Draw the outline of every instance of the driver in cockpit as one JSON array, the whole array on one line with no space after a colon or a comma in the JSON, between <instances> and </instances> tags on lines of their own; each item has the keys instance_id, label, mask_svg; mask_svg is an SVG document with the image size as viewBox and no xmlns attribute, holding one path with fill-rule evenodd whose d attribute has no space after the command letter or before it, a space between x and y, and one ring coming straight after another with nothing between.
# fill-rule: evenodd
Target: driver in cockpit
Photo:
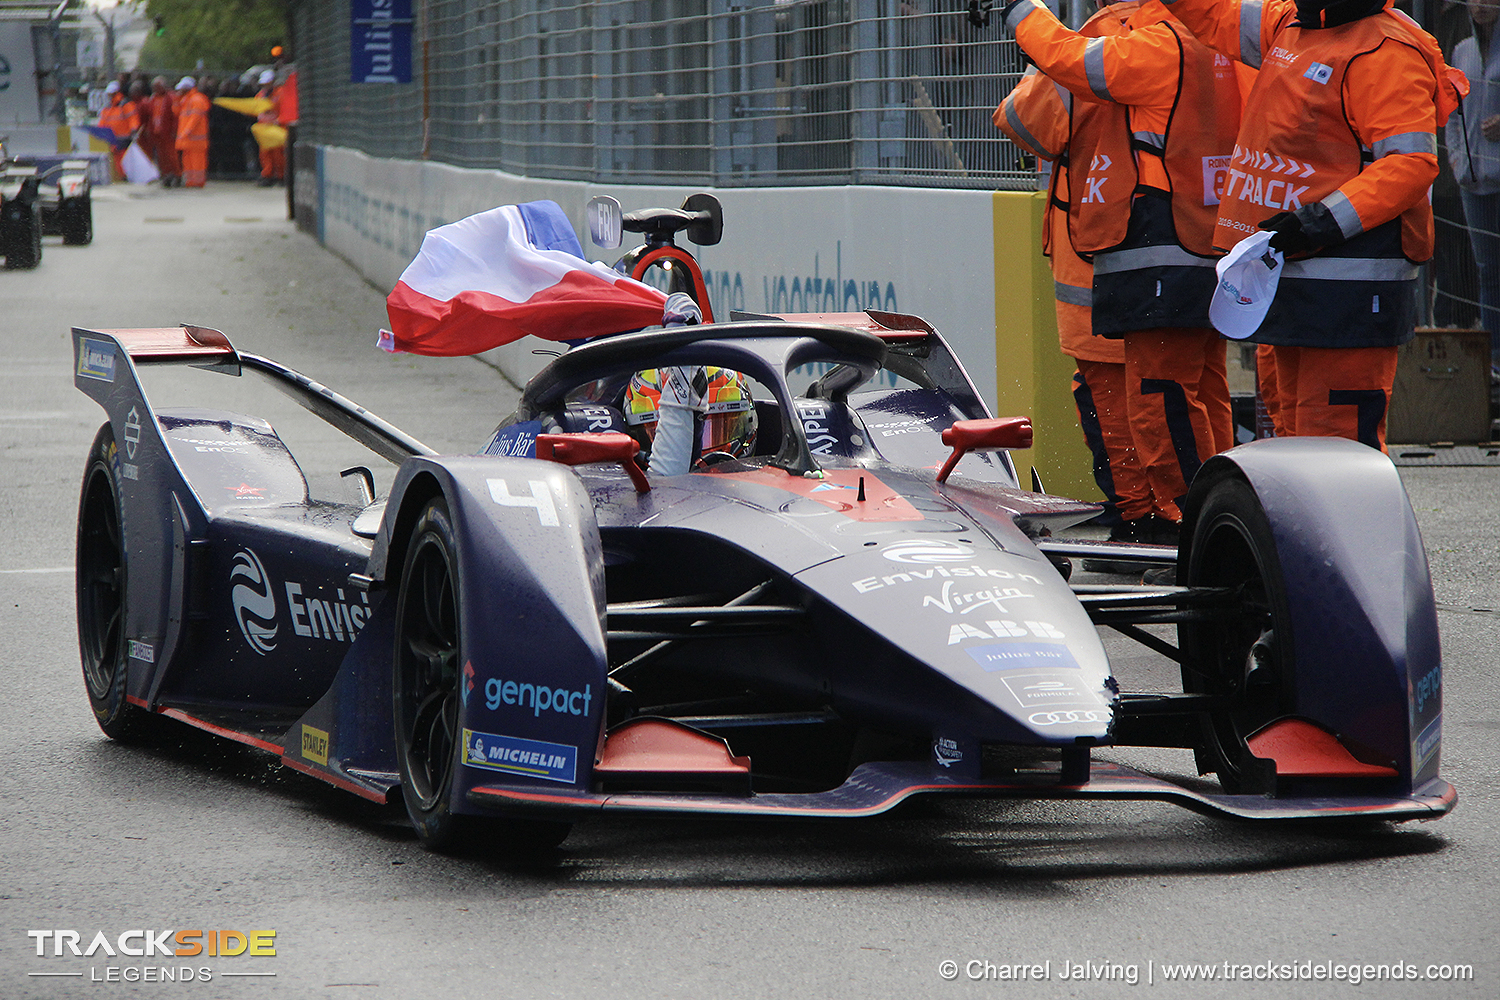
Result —
<instances>
[{"instance_id":1,"label":"driver in cockpit","mask_svg":"<svg viewBox=\"0 0 1500 1000\"><path fill-rule=\"evenodd\" d=\"M678 475L725 460L749 456L753 450L757 429L757 415L747 380L740 372L716 366L686 366L651 369L635 373L630 382L623 407L627 425L648 458L649 471L661 475ZM678 292L669 296L664 313L664 326L694 325L701 321L701 311L688 295Z\"/></svg>"}]
</instances>

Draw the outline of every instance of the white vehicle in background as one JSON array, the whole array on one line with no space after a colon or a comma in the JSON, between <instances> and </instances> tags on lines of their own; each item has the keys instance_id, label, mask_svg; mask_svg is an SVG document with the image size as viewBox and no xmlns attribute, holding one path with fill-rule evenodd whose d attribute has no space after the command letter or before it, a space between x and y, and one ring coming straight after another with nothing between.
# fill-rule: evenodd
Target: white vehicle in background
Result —
<instances>
[{"instance_id":1,"label":"white vehicle in background","mask_svg":"<svg viewBox=\"0 0 1500 1000\"><path fill-rule=\"evenodd\" d=\"M93 234L89 161L82 159L63 159L57 162L26 162L32 158L11 158L0 137L0 251L6 269L28 269L36 267L42 258L42 235L61 235L66 245L86 245L92 242Z\"/></svg>"}]
</instances>

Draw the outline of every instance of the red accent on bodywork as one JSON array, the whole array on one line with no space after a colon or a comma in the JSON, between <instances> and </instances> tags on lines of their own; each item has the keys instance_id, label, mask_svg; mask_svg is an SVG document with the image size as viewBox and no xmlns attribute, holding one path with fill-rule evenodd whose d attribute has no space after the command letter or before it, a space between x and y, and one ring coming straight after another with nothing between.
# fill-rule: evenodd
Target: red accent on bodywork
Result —
<instances>
[{"instance_id":1,"label":"red accent on bodywork","mask_svg":"<svg viewBox=\"0 0 1500 1000\"><path fill-rule=\"evenodd\" d=\"M281 756L284 750L282 746L249 734L214 724L190 715L177 709L164 708L157 711L162 715L174 719L216 735Z\"/></svg>"},{"instance_id":2,"label":"red accent on bodywork","mask_svg":"<svg viewBox=\"0 0 1500 1000\"><path fill-rule=\"evenodd\" d=\"M944 482L963 455L972 450L1009 449L1031 448L1034 438L1033 426L1027 416L957 421L941 433L942 443L955 449L936 476L937 482Z\"/></svg>"},{"instance_id":3,"label":"red accent on bodywork","mask_svg":"<svg viewBox=\"0 0 1500 1000\"><path fill-rule=\"evenodd\" d=\"M634 773L673 774L749 774L750 758L733 756L724 740L671 720L650 718L641 718L624 723L608 733L599 761L593 769L600 775Z\"/></svg>"},{"instance_id":4,"label":"red accent on bodywork","mask_svg":"<svg viewBox=\"0 0 1500 1000\"><path fill-rule=\"evenodd\" d=\"M281 759L283 765L302 773L328 783L344 791L352 793L377 804L386 805L390 800L388 794L376 792L341 777L329 771L324 770L287 756L283 755Z\"/></svg>"},{"instance_id":5,"label":"red accent on bodywork","mask_svg":"<svg viewBox=\"0 0 1500 1000\"><path fill-rule=\"evenodd\" d=\"M627 434L620 432L597 433L539 434L536 440L536 458L553 461L570 466L600 462L618 462L629 476L638 493L649 493L650 487L645 474L633 459L640 449L639 444Z\"/></svg>"},{"instance_id":6,"label":"red accent on bodywork","mask_svg":"<svg viewBox=\"0 0 1500 1000\"><path fill-rule=\"evenodd\" d=\"M867 469L825 469L821 478L807 479L772 466L751 471L735 472L708 472L729 479L766 485L816 501L854 520L878 522L924 520L924 516L903 496L882 482ZM858 501L859 481L863 477L866 500Z\"/></svg>"},{"instance_id":7,"label":"red accent on bodywork","mask_svg":"<svg viewBox=\"0 0 1500 1000\"><path fill-rule=\"evenodd\" d=\"M1396 768L1360 762L1330 733L1308 720L1286 717L1265 726L1247 739L1247 745L1256 757L1275 761L1277 777L1397 777Z\"/></svg>"},{"instance_id":8,"label":"red accent on bodywork","mask_svg":"<svg viewBox=\"0 0 1500 1000\"><path fill-rule=\"evenodd\" d=\"M149 358L159 360L210 357L232 357L236 353L227 338L219 331L195 326L181 326L168 328L113 329L98 331L115 337L132 358Z\"/></svg>"},{"instance_id":9,"label":"red accent on bodywork","mask_svg":"<svg viewBox=\"0 0 1500 1000\"><path fill-rule=\"evenodd\" d=\"M772 314L789 322L810 323L846 327L874 334L889 342L919 340L924 340L934 331L922 318L908 315L870 310L866 312L817 312Z\"/></svg>"}]
</instances>

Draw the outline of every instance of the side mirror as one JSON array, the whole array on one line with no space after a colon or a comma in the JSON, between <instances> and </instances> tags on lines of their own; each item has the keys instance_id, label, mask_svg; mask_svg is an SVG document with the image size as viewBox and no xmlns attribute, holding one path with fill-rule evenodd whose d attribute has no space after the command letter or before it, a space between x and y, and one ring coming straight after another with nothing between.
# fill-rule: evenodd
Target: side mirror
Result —
<instances>
[{"instance_id":1,"label":"side mirror","mask_svg":"<svg viewBox=\"0 0 1500 1000\"><path fill-rule=\"evenodd\" d=\"M687 226L686 235L688 240L697 246L710 246L718 244L721 240L723 227L723 217L721 203L713 196L703 192L689 196L683 203L682 210L697 217Z\"/></svg>"},{"instance_id":2,"label":"side mirror","mask_svg":"<svg viewBox=\"0 0 1500 1000\"><path fill-rule=\"evenodd\" d=\"M650 492L650 487L644 472L633 459L639 450L639 444L627 434L619 432L598 433L539 434L536 441L536 458L572 466L600 462L617 462L621 464L639 493Z\"/></svg>"},{"instance_id":3,"label":"side mirror","mask_svg":"<svg viewBox=\"0 0 1500 1000\"><path fill-rule=\"evenodd\" d=\"M1033 429L1029 416L957 421L941 433L941 441L954 449L936 477L937 482L944 482L963 455L970 451L982 450L1030 448L1033 443Z\"/></svg>"},{"instance_id":4,"label":"side mirror","mask_svg":"<svg viewBox=\"0 0 1500 1000\"><path fill-rule=\"evenodd\" d=\"M586 208L586 214L589 231L593 243L602 248L610 249L620 247L622 240L622 211L619 201L604 194L591 199Z\"/></svg>"}]
</instances>

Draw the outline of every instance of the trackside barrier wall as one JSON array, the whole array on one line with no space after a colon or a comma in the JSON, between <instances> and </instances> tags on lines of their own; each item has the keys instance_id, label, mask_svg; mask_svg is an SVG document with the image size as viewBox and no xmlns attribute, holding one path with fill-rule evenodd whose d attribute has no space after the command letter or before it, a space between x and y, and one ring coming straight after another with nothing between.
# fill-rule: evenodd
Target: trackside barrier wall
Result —
<instances>
[{"instance_id":1,"label":"trackside barrier wall","mask_svg":"<svg viewBox=\"0 0 1500 1000\"><path fill-rule=\"evenodd\" d=\"M717 318L727 319L730 309L757 312L839 312L870 308L919 314L944 333L996 415L1028 414L1037 428L1036 449L1015 455L1023 480L1034 463L1049 492L1089 499L1098 498L1071 400L1072 361L1058 350L1050 271L1039 249L1045 197L1042 193L857 186L709 190L724 206L725 238L717 247L693 248L703 268ZM677 204L700 188L607 185L533 178L422 161L374 158L347 148L320 146L298 149L297 220L378 288L390 290L418 251L425 231L496 206L546 198L556 201L573 221L587 253L610 262L620 253L590 246L583 209L594 194L611 194L627 209ZM486 356L515 382L522 385L550 359L528 342L499 347Z\"/></svg>"}]
</instances>

